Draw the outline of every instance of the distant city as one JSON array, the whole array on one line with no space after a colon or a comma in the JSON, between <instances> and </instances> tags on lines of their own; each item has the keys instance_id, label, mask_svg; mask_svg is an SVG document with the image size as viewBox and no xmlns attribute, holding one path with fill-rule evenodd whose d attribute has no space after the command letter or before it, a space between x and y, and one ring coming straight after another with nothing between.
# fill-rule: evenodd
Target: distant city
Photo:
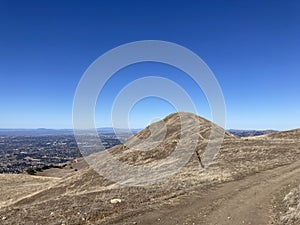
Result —
<instances>
[{"instance_id":1,"label":"distant city","mask_svg":"<svg viewBox=\"0 0 300 225\"><path fill-rule=\"evenodd\" d=\"M62 130L40 129L0 129L0 173L21 173L30 168L34 168L61 164L82 156L79 150L72 130ZM103 146L107 149L119 144L127 139L132 133L123 133L117 138L112 129L106 128L101 129L97 129L101 138ZM134 129L132 132L136 132Z\"/></svg>"}]
</instances>

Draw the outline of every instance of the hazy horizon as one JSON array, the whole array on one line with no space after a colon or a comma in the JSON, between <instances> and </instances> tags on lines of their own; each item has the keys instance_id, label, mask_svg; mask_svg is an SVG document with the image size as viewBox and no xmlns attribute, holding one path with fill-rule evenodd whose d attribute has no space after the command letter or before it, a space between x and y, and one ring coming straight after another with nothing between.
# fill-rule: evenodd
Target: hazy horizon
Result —
<instances>
[{"instance_id":1,"label":"hazy horizon","mask_svg":"<svg viewBox=\"0 0 300 225\"><path fill-rule=\"evenodd\" d=\"M20 127L12 128L0 127L0 131L5 130L56 130L58 131L63 130L72 131L75 129L71 128L58 128L52 127L54 128L41 127L31 128L33 127L24 128ZM255 129L247 128L243 129L237 128L226 128L226 130L236 130L245 131L249 131L253 130L258 131L272 130L277 131L285 131L287 130L274 129L270 128L260 129ZM123 127L98 127L95 129L115 129L126 130L129 128ZM134 130L141 130L145 128L146 126L144 127L132 127L129 129ZM286 129L288 130L299 129L299 127L294 127L296 128ZM88 129L82 129L85 130L90 130ZM91 128L89 129L93 129L95 128Z\"/></svg>"}]
</instances>

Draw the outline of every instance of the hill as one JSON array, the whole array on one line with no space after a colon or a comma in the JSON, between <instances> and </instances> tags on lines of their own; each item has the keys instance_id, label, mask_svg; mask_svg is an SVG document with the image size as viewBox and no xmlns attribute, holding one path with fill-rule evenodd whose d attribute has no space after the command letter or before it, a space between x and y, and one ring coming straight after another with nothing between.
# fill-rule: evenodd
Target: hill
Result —
<instances>
[{"instance_id":1,"label":"hill","mask_svg":"<svg viewBox=\"0 0 300 225\"><path fill-rule=\"evenodd\" d=\"M251 198L257 189L249 189L254 183L274 176L274 182L280 182L280 179L275 179L277 174L294 170L299 165L294 165L300 158L299 142L283 139L279 141L272 138L238 139L215 124L201 117L187 113L177 113L168 116L132 136L123 145L119 145L108 150L114 158L133 167L149 167L155 169L160 166L170 169L175 165L176 160L165 161L164 159L176 152L176 147L180 144L180 152L177 156L185 156L192 149L190 158L185 165L169 177L164 177L158 182L150 182L145 186L128 186L128 184L137 184L132 174L122 173L121 180L122 185L100 175L95 171L115 173L112 159L106 157L105 152L95 153L87 157L90 167L82 165L78 171L69 173L62 177L48 180L37 189L33 189L29 186L23 186L24 194L18 196L15 201L3 205L0 209L0 215L4 218L1 222L5 224L30 224L34 222L40 224L160 224L165 217L164 224L186 223L191 224L209 224L210 219L219 217L214 213L215 206L225 203L222 199L229 199L240 192L251 190L244 195ZM210 138L214 145L224 134L224 139L221 144L221 150L216 156L212 164L205 170L199 170L199 162L195 150L203 157ZM277 190L265 183L265 186L253 186L260 190ZM213 224L224 224L225 219L232 224L242 224L221 217L219 223L214 222ZM235 210L240 207L239 198L232 202L232 206ZM150 174L148 178L144 176L143 183L161 174ZM6 192L7 196L14 196L14 189ZM297 172L291 174L290 179L295 180ZM7 180L11 179L11 175L4 175ZM4 190L7 184L0 181ZM257 197L262 198L267 193L263 193ZM26 175L19 175L27 178L31 176ZM249 206L256 207L255 202ZM210 214L214 217L204 216ZM12 180L10 187L14 185ZM285 184L290 180L286 179ZM274 183L269 184L275 187Z\"/></svg>"},{"instance_id":2,"label":"hill","mask_svg":"<svg viewBox=\"0 0 300 225\"><path fill-rule=\"evenodd\" d=\"M300 129L294 129L292 130L279 132L266 135L267 138L278 139L288 139L299 140L300 138Z\"/></svg>"}]
</instances>

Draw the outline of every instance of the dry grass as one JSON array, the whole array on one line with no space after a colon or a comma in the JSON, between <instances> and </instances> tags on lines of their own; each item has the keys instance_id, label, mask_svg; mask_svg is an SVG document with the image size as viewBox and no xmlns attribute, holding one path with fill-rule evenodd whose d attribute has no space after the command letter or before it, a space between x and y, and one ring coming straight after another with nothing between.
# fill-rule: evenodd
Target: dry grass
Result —
<instances>
[{"instance_id":1,"label":"dry grass","mask_svg":"<svg viewBox=\"0 0 300 225\"><path fill-rule=\"evenodd\" d=\"M25 196L31 195L42 190L43 190L51 184L54 184L58 179L50 177L42 177L32 176L21 174L12 174L8 175L4 174L0 174L0 207L6 206Z\"/></svg>"},{"instance_id":2,"label":"dry grass","mask_svg":"<svg viewBox=\"0 0 300 225\"><path fill-rule=\"evenodd\" d=\"M113 220L121 216L132 215L139 212L152 210L163 204L175 205L178 196L189 195L195 190L204 190L215 184L240 179L248 175L294 162L300 159L300 149L297 140L298 131L279 134L275 137L271 136L266 136L259 138L237 139L225 131L225 138L220 151L212 165L204 172L199 172L199 164L195 155L191 159L187 165L175 175L159 183L141 187L127 187L116 184L99 175L90 168L83 167L78 171L61 178L41 178L24 175L20 175L20 181L8 175L3 175L9 182L1 182L1 190L9 197L0 199L4 203L0 209L0 216L5 217L1 224L30 224L34 222L40 224L111 224ZM160 135L151 135L150 129L155 130L155 127L149 127L134 136L143 139L151 137L146 146L134 138L129 139L125 146L119 145L110 150L116 158L131 165L141 165L146 164L154 166L171 153L176 145L176 141L180 136L180 119L176 113L162 120L167 126L164 141L156 145ZM185 125L191 135L194 135L199 142L197 148L199 154L203 152L210 134L210 129L215 125L200 117L195 118L201 123L201 131L197 132L194 123L187 120ZM149 151L133 151L127 146L142 150L152 145L156 147ZM118 204L111 204L110 200L116 198L123 200ZM93 159L101 158L100 152ZM219 127L218 132L224 132ZM190 143L185 143L187 149Z\"/></svg>"},{"instance_id":3,"label":"dry grass","mask_svg":"<svg viewBox=\"0 0 300 225\"><path fill-rule=\"evenodd\" d=\"M283 212L283 214L280 219L282 224L291 225L299 225L300 223L300 185L299 187L292 189L285 197L283 201L285 208L285 212Z\"/></svg>"}]
</instances>

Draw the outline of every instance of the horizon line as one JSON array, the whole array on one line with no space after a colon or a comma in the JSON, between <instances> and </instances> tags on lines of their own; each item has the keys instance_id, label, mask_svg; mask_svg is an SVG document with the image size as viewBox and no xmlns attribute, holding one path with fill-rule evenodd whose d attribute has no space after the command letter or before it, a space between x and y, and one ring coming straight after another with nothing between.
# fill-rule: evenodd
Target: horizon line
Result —
<instances>
[{"instance_id":1,"label":"horizon line","mask_svg":"<svg viewBox=\"0 0 300 225\"><path fill-rule=\"evenodd\" d=\"M0 128L0 131L7 130L13 131L13 130L17 131L18 130L26 131L39 130L50 130L61 131L65 130L70 131L74 131L74 129L72 128L50 128L41 127L37 128ZM230 128L224 130L228 131L232 130L241 131L287 131L291 130L300 129L300 127L295 127L297 128L286 129L282 129L264 128L263 129L257 128L259 129L251 128ZM99 127L95 129L103 129L128 130L142 130L146 128L128 128L110 127ZM93 130L96 128L87 128L85 129L76 129L79 130Z\"/></svg>"}]
</instances>

